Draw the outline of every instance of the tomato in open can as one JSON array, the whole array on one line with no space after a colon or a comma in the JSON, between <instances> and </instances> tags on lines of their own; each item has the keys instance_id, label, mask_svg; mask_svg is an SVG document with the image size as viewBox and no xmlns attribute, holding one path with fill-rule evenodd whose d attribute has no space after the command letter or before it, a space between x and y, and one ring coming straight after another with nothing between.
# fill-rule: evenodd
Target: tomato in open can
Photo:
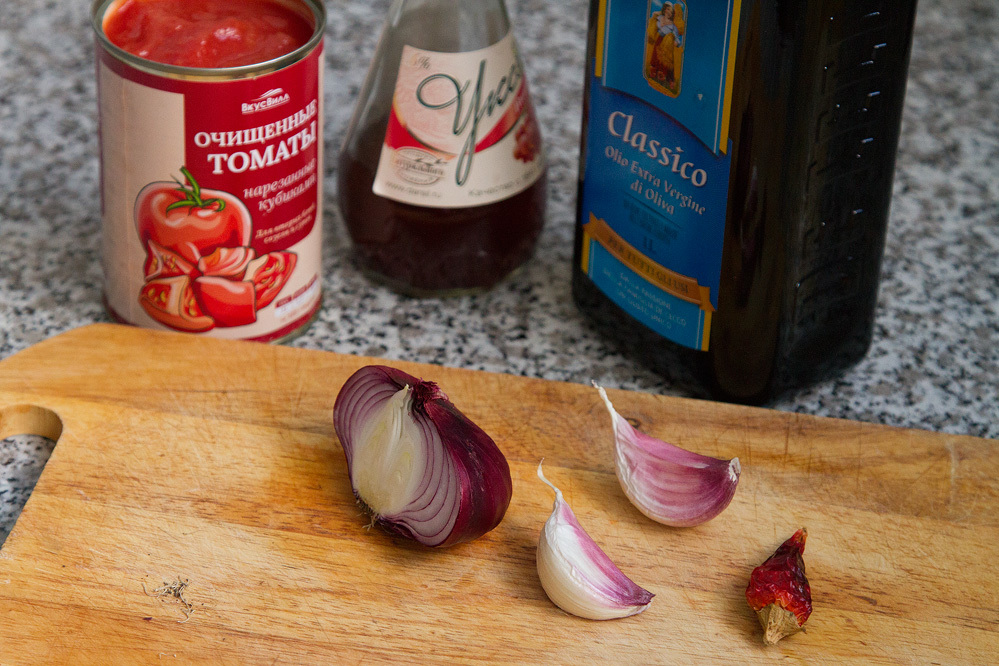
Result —
<instances>
[{"instance_id":1,"label":"tomato in open can","mask_svg":"<svg viewBox=\"0 0 999 666\"><path fill-rule=\"evenodd\" d=\"M302 331L318 313L321 295L323 140L322 58L325 9L319 0L96 0L91 11L96 34L101 166L102 251L105 303L111 317L130 324L235 339L281 341Z\"/></svg>"}]
</instances>

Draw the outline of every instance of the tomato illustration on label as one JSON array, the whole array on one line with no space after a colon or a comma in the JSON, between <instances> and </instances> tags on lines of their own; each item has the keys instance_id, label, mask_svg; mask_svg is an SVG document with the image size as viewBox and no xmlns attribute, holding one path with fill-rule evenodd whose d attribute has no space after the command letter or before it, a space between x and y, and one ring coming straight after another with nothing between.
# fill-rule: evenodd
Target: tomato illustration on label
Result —
<instances>
[{"instance_id":1,"label":"tomato illustration on label","mask_svg":"<svg viewBox=\"0 0 999 666\"><path fill-rule=\"evenodd\" d=\"M202 190L189 171L182 167L181 171L188 183L151 182L138 193L135 206L135 218L140 239L144 245L151 241L179 255L191 264L196 264L201 257L221 247L249 246L251 239L251 216L245 205L233 194L212 190Z\"/></svg>"},{"instance_id":2,"label":"tomato illustration on label","mask_svg":"<svg viewBox=\"0 0 999 666\"><path fill-rule=\"evenodd\" d=\"M287 282L295 266L297 256L293 253L280 251L270 253L259 258L247 270L247 277L254 283L258 308L263 308L272 302Z\"/></svg>"},{"instance_id":3,"label":"tomato illustration on label","mask_svg":"<svg viewBox=\"0 0 999 666\"><path fill-rule=\"evenodd\" d=\"M189 276L178 276L152 279L141 288L139 302L149 315L165 325L178 330L192 332L202 332L212 329L215 325L214 320L203 313L194 295Z\"/></svg>"},{"instance_id":4,"label":"tomato illustration on label","mask_svg":"<svg viewBox=\"0 0 999 666\"><path fill-rule=\"evenodd\" d=\"M172 277L182 275L195 275L199 272L193 265L177 254L167 249L150 240L147 244L147 258L144 266L145 280L164 277Z\"/></svg>"},{"instance_id":5,"label":"tomato illustration on label","mask_svg":"<svg viewBox=\"0 0 999 666\"><path fill-rule=\"evenodd\" d=\"M246 325L256 321L256 302L254 286L252 282L233 280L222 277L202 276L194 280L194 292L198 300L214 318L216 325L224 327Z\"/></svg>"},{"instance_id":6,"label":"tomato illustration on label","mask_svg":"<svg viewBox=\"0 0 999 666\"><path fill-rule=\"evenodd\" d=\"M239 198L227 192L202 188L189 171L180 167L186 183L152 182L138 193L135 206L136 229L148 255L144 265L144 284L140 290L139 301L149 316L167 327L187 332L203 332L216 327L231 327L252 324L257 320L257 313L272 302L288 282L297 260L295 252L277 251L258 257L250 245L252 238L252 218L247 208Z\"/></svg>"},{"instance_id":7,"label":"tomato illustration on label","mask_svg":"<svg viewBox=\"0 0 999 666\"><path fill-rule=\"evenodd\" d=\"M243 247L236 248L218 248L210 255L201 258L198 263L198 271L204 275L223 276L238 280L242 280L248 266L255 257L254 249Z\"/></svg>"}]
</instances>

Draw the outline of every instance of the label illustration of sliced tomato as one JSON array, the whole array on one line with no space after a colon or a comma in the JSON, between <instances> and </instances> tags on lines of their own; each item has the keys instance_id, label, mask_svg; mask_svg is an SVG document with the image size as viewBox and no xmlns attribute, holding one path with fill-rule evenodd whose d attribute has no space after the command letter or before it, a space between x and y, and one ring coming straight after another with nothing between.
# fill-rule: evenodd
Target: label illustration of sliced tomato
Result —
<instances>
[{"instance_id":1,"label":"label illustration of sliced tomato","mask_svg":"<svg viewBox=\"0 0 999 666\"><path fill-rule=\"evenodd\" d=\"M232 248L218 248L209 255L201 258L198 262L198 271L205 275L226 277L236 280L242 280L250 263L255 257L255 253L252 248L242 247L234 247Z\"/></svg>"},{"instance_id":2,"label":"label illustration of sliced tomato","mask_svg":"<svg viewBox=\"0 0 999 666\"><path fill-rule=\"evenodd\" d=\"M176 330L191 332L203 332L213 328L216 324L211 317L204 314L195 298L189 276L178 276L152 279L141 288L139 302L150 317L162 324Z\"/></svg>"},{"instance_id":3,"label":"label illustration of sliced tomato","mask_svg":"<svg viewBox=\"0 0 999 666\"><path fill-rule=\"evenodd\" d=\"M147 257L144 267L145 276L146 280L157 278L185 275L193 276L198 272L193 265L178 255L161 246L153 241L149 241L147 245Z\"/></svg>"},{"instance_id":4,"label":"label illustration of sliced tomato","mask_svg":"<svg viewBox=\"0 0 999 666\"><path fill-rule=\"evenodd\" d=\"M272 302L287 282L293 272L297 259L296 254L291 252L275 251L262 256L252 262L246 273L248 280L252 281L256 288L257 310L262 309Z\"/></svg>"},{"instance_id":5,"label":"label illustration of sliced tomato","mask_svg":"<svg viewBox=\"0 0 999 666\"><path fill-rule=\"evenodd\" d=\"M249 211L240 199L230 193L201 188L187 169L181 168L188 185L166 182L151 182L138 193L135 205L135 218L139 237L144 244L151 241L181 256L192 264L196 264L201 257L212 253L216 248L249 246L252 233L252 220Z\"/></svg>"},{"instance_id":6,"label":"label illustration of sliced tomato","mask_svg":"<svg viewBox=\"0 0 999 666\"><path fill-rule=\"evenodd\" d=\"M219 327L229 327L250 324L256 321L256 297L253 282L232 280L225 277L205 276L194 280L194 290L199 303L205 312L211 316Z\"/></svg>"}]
</instances>

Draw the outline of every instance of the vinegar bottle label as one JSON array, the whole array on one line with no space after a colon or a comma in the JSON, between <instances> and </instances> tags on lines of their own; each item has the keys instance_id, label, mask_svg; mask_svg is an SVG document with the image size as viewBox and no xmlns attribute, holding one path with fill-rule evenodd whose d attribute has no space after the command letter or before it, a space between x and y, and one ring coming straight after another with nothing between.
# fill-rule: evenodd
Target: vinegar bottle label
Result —
<instances>
[{"instance_id":1,"label":"vinegar bottle label","mask_svg":"<svg viewBox=\"0 0 999 666\"><path fill-rule=\"evenodd\" d=\"M677 343L702 351L708 348L712 314L717 309L732 146L727 136L741 1L713 2L698 0L615 2L600 0L594 57L588 72L589 116L585 134L584 179L580 209L583 240L580 269L618 306L657 333Z\"/></svg>"},{"instance_id":2,"label":"vinegar bottle label","mask_svg":"<svg viewBox=\"0 0 999 666\"><path fill-rule=\"evenodd\" d=\"M529 188L543 175L545 161L540 134L529 95L527 83L512 33L488 48L460 53L435 52L404 46L390 116L372 189L375 194L400 202L427 207L454 208L478 206L501 201Z\"/></svg>"}]
</instances>

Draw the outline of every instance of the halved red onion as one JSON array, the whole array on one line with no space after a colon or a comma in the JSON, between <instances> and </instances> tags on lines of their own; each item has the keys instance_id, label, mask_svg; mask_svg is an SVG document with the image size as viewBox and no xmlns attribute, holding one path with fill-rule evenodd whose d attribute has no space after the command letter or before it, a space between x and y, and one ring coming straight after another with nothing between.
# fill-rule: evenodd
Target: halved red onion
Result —
<instances>
[{"instance_id":1,"label":"halved red onion","mask_svg":"<svg viewBox=\"0 0 999 666\"><path fill-rule=\"evenodd\" d=\"M455 407L433 381L423 381L392 367L371 365L354 372L341 389L334 404L334 428L345 453L353 491L357 498L386 531L413 539L427 546L448 546L473 540L499 525L512 497L512 483L508 463L494 441Z\"/></svg>"},{"instance_id":2,"label":"halved red onion","mask_svg":"<svg viewBox=\"0 0 999 666\"><path fill-rule=\"evenodd\" d=\"M683 527L698 525L712 519L724 510L733 499L741 472L738 457L728 460L718 459L691 452L653 437L634 428L615 410L604 389L594 383L611 416L615 435L616 471L621 486L627 497L643 514L656 521L670 526Z\"/></svg>"}]
</instances>

